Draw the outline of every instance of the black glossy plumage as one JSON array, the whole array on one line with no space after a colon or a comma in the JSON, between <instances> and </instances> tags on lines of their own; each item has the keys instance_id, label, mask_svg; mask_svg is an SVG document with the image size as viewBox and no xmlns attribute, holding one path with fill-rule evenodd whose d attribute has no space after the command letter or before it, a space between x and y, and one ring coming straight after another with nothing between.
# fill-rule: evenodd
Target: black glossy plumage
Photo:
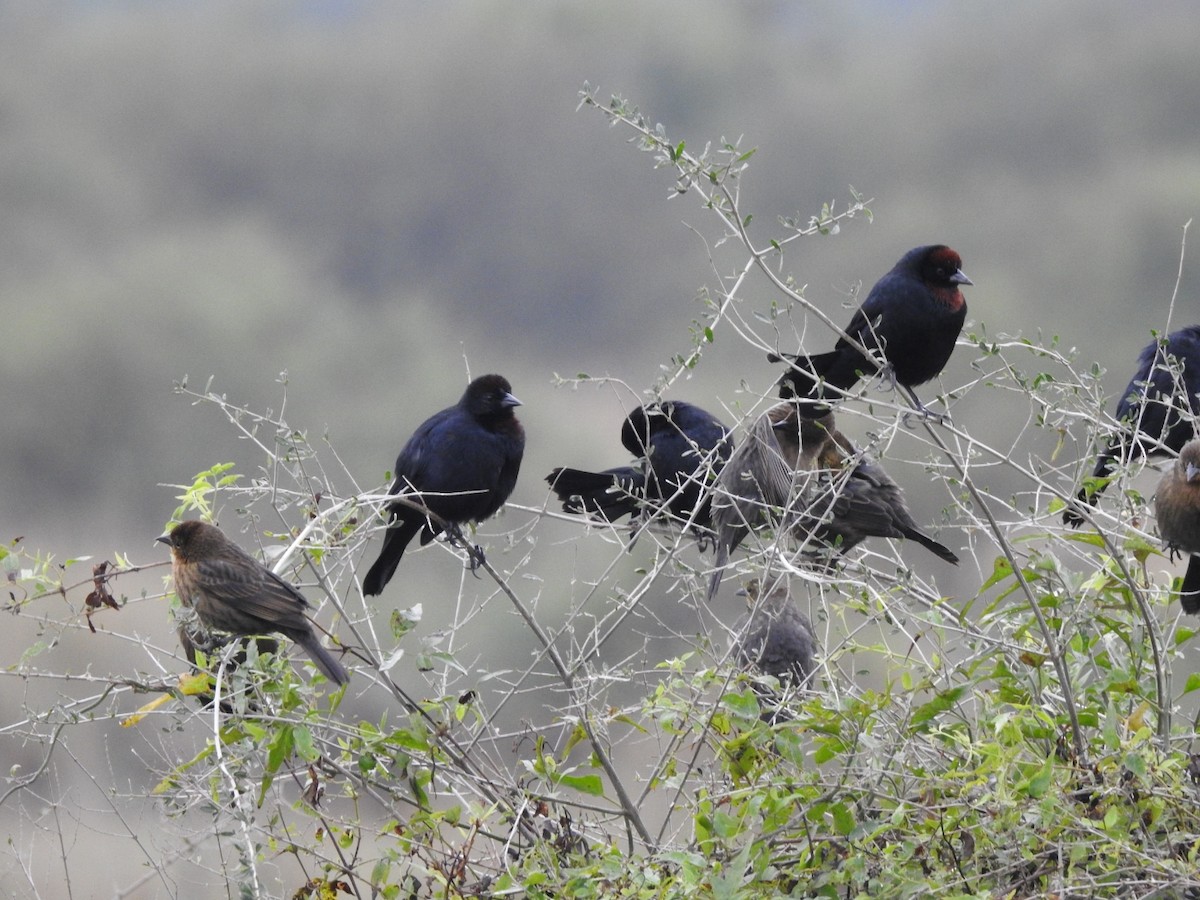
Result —
<instances>
[{"instance_id":1,"label":"black glossy plumage","mask_svg":"<svg viewBox=\"0 0 1200 900\"><path fill-rule=\"evenodd\" d=\"M492 373L471 381L457 404L439 412L420 425L404 446L395 462L395 479L390 491L394 495L402 492L452 526L481 521L495 514L510 496L516 484L525 444L524 430L512 410L521 403L512 393L508 380ZM402 503L392 503L388 508L391 518L380 554L362 582L365 595L379 595L393 575L410 541L420 532L420 545L425 545L444 530L442 525L427 518L423 513Z\"/></svg>"},{"instance_id":2,"label":"black glossy plumage","mask_svg":"<svg viewBox=\"0 0 1200 900\"><path fill-rule=\"evenodd\" d=\"M1109 477L1119 465L1168 451L1178 454L1186 443L1198 435L1192 419L1200 410L1200 325L1193 325L1169 334L1164 344L1152 340L1139 354L1137 369L1118 401L1115 418L1124 425L1098 457L1092 477ZM1103 483L1091 495L1085 487L1078 492L1076 500L1089 505L1095 504L1104 489ZM1077 527L1083 522L1082 516L1069 506L1063 513L1064 523Z\"/></svg>"},{"instance_id":3,"label":"black glossy plumage","mask_svg":"<svg viewBox=\"0 0 1200 900\"><path fill-rule=\"evenodd\" d=\"M626 417L621 430L621 442L628 452L639 459L639 464L594 472L569 468L555 468L546 478L567 512L595 514L610 522L626 515L649 519L663 506L679 523L689 523L694 531L703 532L710 524L708 486L729 457L732 447L729 431L716 416L692 404L674 399L637 408Z\"/></svg>"},{"instance_id":4,"label":"black glossy plumage","mask_svg":"<svg viewBox=\"0 0 1200 900\"><path fill-rule=\"evenodd\" d=\"M910 250L875 284L844 331L886 361L897 384L908 390L915 403L924 410L911 389L936 377L947 364L966 318L966 305L959 286L973 284L962 271L960 255L945 245L928 245ZM864 356L841 337L831 352L809 356L770 354L770 361L791 361L791 366L779 381L781 398L805 401L804 413L821 414L821 400L835 401L864 376L876 373L880 368L875 360Z\"/></svg>"},{"instance_id":5,"label":"black glossy plumage","mask_svg":"<svg viewBox=\"0 0 1200 900\"><path fill-rule=\"evenodd\" d=\"M1180 600L1184 612L1191 614L1200 613L1200 440L1192 440L1182 447L1177 458L1162 477L1155 495L1155 510L1160 534L1171 555L1188 554L1189 560L1180 593Z\"/></svg>"},{"instance_id":6,"label":"black glossy plumage","mask_svg":"<svg viewBox=\"0 0 1200 900\"><path fill-rule=\"evenodd\" d=\"M784 401L761 415L751 426L748 433L718 477L712 503L713 527L717 534L715 567L710 580L708 598L715 598L729 557L753 528L789 528L802 544L825 546L845 552L869 537L903 538L917 542L947 562L958 564L956 554L920 530L904 502L903 492L878 463L857 452L849 440L836 428L832 412L815 419L800 414L796 402Z\"/></svg>"}]
</instances>

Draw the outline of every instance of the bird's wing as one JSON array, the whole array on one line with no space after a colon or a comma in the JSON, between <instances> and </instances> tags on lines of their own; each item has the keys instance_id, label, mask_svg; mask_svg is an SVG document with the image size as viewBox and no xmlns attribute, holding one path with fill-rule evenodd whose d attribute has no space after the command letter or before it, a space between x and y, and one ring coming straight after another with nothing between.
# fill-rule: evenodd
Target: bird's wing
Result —
<instances>
[{"instance_id":1,"label":"bird's wing","mask_svg":"<svg viewBox=\"0 0 1200 900\"><path fill-rule=\"evenodd\" d=\"M207 559L196 563L205 591L212 600L228 605L244 615L261 619L267 623L279 620L281 614L295 615L309 605L297 589L248 556L246 560Z\"/></svg>"}]
</instances>

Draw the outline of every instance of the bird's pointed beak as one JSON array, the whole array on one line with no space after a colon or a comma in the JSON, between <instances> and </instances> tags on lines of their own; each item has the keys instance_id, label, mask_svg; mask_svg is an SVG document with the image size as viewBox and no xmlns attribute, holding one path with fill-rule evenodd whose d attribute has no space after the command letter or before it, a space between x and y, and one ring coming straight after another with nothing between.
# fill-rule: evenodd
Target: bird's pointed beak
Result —
<instances>
[{"instance_id":1,"label":"bird's pointed beak","mask_svg":"<svg viewBox=\"0 0 1200 900\"><path fill-rule=\"evenodd\" d=\"M1200 475L1200 466L1190 462L1186 464L1185 473L1187 482L1191 482L1196 480Z\"/></svg>"},{"instance_id":2,"label":"bird's pointed beak","mask_svg":"<svg viewBox=\"0 0 1200 900\"><path fill-rule=\"evenodd\" d=\"M523 405L520 400L511 393L506 393L504 397L502 398L501 403L506 409Z\"/></svg>"},{"instance_id":3,"label":"bird's pointed beak","mask_svg":"<svg viewBox=\"0 0 1200 900\"><path fill-rule=\"evenodd\" d=\"M172 544L170 533L168 532L156 538L155 541L171 546Z\"/></svg>"},{"instance_id":4,"label":"bird's pointed beak","mask_svg":"<svg viewBox=\"0 0 1200 900\"><path fill-rule=\"evenodd\" d=\"M973 285L973 281L959 268L949 279L953 283L964 285Z\"/></svg>"}]
</instances>

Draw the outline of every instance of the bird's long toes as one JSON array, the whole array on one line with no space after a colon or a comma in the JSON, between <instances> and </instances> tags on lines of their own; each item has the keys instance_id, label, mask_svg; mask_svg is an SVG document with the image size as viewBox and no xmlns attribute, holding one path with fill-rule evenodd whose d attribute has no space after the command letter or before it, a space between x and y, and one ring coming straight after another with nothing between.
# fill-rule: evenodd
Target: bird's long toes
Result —
<instances>
[{"instance_id":1,"label":"bird's long toes","mask_svg":"<svg viewBox=\"0 0 1200 900\"><path fill-rule=\"evenodd\" d=\"M475 545L471 545L468 551L468 570L477 578L479 578L478 569L486 563L486 559L482 545Z\"/></svg>"},{"instance_id":2,"label":"bird's long toes","mask_svg":"<svg viewBox=\"0 0 1200 900\"><path fill-rule=\"evenodd\" d=\"M948 412L938 412L921 405L919 409L905 412L902 417L902 426L909 429L914 428L917 422L924 423L932 422L941 425L950 424L951 418Z\"/></svg>"}]
</instances>

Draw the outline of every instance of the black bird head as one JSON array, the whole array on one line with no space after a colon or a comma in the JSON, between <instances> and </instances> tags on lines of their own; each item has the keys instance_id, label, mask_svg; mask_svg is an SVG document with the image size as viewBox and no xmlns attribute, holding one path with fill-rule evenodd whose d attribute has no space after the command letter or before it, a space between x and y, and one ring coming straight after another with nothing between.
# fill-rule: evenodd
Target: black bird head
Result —
<instances>
[{"instance_id":1,"label":"black bird head","mask_svg":"<svg viewBox=\"0 0 1200 900\"><path fill-rule=\"evenodd\" d=\"M621 444L635 457L647 457L653 442L653 437L669 428L675 429L673 417L677 401L664 401L645 405L633 410L622 423L621 434Z\"/></svg>"},{"instance_id":2,"label":"black bird head","mask_svg":"<svg viewBox=\"0 0 1200 900\"><path fill-rule=\"evenodd\" d=\"M497 374L490 374L479 377L470 383L459 402L460 406L467 410L475 420L501 419L512 416L512 409L523 404L511 393L511 385L504 377Z\"/></svg>"}]
</instances>

